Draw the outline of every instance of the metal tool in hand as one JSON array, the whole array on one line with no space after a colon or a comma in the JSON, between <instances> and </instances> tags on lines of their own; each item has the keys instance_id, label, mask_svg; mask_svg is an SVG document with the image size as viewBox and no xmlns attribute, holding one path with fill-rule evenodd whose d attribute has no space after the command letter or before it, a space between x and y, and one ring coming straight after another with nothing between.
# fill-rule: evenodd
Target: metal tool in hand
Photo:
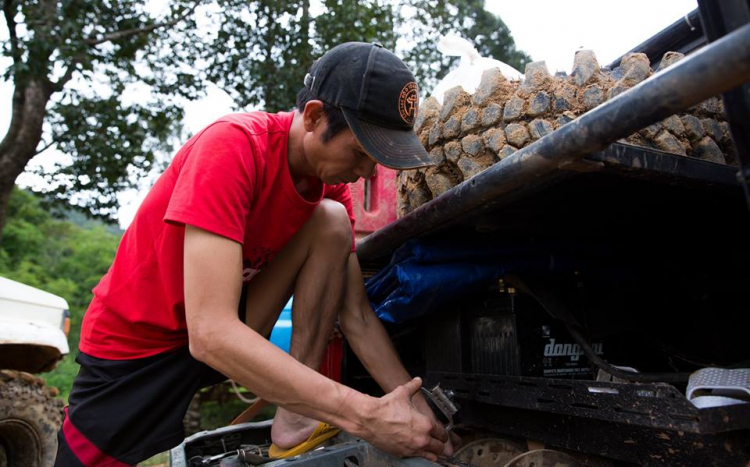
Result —
<instances>
[{"instance_id":1,"label":"metal tool in hand","mask_svg":"<svg viewBox=\"0 0 750 467\"><path fill-rule=\"evenodd\" d=\"M438 383L434 388L431 389L421 388L422 393L427 399L433 410L437 409L447 423L445 427L447 431L451 430L454 424L453 416L456 414L459 408L451 399L454 395L449 391L444 391Z\"/></svg>"},{"instance_id":2,"label":"metal tool in hand","mask_svg":"<svg viewBox=\"0 0 750 467\"><path fill-rule=\"evenodd\" d=\"M220 461L220 466L231 465L259 465L270 462L274 460L266 456L259 446L254 446L248 445L239 449L226 452L217 455L204 457L199 455L194 457L189 460L189 465L197 467L207 467L211 465L215 465L215 461Z\"/></svg>"}]
</instances>

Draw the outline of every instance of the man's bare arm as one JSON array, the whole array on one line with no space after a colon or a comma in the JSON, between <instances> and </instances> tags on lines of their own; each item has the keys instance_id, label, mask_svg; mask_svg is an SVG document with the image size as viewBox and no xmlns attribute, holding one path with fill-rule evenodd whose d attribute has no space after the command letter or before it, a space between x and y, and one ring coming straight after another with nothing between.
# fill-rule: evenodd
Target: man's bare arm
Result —
<instances>
[{"instance_id":1,"label":"man's bare arm","mask_svg":"<svg viewBox=\"0 0 750 467\"><path fill-rule=\"evenodd\" d=\"M344 306L339 316L340 324L349 344L367 370L386 393L411 379L401 362L389 336L372 309L365 291L361 270L356 254L352 253L349 259L348 280Z\"/></svg>"},{"instance_id":2,"label":"man's bare arm","mask_svg":"<svg viewBox=\"0 0 750 467\"><path fill-rule=\"evenodd\" d=\"M372 309L365 290L360 266L356 254L352 253L349 260L348 278L346 296L343 309L339 316L340 324L349 344L368 372L386 393L410 380L411 377L404 367L386 331ZM411 401L420 412L429 416L437 423L437 420L420 391ZM446 454L452 454L452 446L447 446Z\"/></svg>"},{"instance_id":3,"label":"man's bare arm","mask_svg":"<svg viewBox=\"0 0 750 467\"><path fill-rule=\"evenodd\" d=\"M423 456L434 460L443 447L442 439L447 439L444 430L410 409L409 397L418 390L419 381L412 381L396 388L382 399L372 398L331 380L298 362L239 321L237 311L242 283L241 244L192 226L186 226L184 261L186 315L191 353L194 357L243 385L264 399L300 414L330 423L366 440L392 454L403 456Z\"/></svg>"}]
</instances>

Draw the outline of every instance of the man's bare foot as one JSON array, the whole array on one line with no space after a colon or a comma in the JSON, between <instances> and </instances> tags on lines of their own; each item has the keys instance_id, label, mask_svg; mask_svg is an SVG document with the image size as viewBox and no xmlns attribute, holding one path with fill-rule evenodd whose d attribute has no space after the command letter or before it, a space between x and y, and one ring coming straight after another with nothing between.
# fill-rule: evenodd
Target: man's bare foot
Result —
<instances>
[{"instance_id":1,"label":"man's bare foot","mask_svg":"<svg viewBox=\"0 0 750 467\"><path fill-rule=\"evenodd\" d=\"M289 449L307 440L317 427L319 422L304 416L291 412L279 407L276 412L271 432L272 441L278 447L284 449Z\"/></svg>"}]
</instances>

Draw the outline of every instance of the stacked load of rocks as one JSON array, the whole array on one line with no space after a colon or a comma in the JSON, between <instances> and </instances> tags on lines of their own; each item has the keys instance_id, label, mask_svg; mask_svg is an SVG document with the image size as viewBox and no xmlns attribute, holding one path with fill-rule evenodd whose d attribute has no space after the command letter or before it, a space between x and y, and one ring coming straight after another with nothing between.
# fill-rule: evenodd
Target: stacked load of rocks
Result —
<instances>
[{"instance_id":1,"label":"stacked load of rocks","mask_svg":"<svg viewBox=\"0 0 750 467\"><path fill-rule=\"evenodd\" d=\"M470 95L459 86L446 91L442 107L432 96L422 103L414 128L422 143L439 164L425 169L403 171L398 174L398 213L400 217L515 152L646 79L653 73L646 55L637 53L626 55L615 70L600 68L593 51L581 50L576 53L571 76L561 73L551 76L543 61L527 64L524 81L509 81L496 69L486 70L474 95ZM719 163L736 165L736 151L731 141L721 99L713 97L681 114L671 116L628 137L622 142ZM663 57L658 71L679 61L684 55L670 51Z\"/></svg>"}]
</instances>

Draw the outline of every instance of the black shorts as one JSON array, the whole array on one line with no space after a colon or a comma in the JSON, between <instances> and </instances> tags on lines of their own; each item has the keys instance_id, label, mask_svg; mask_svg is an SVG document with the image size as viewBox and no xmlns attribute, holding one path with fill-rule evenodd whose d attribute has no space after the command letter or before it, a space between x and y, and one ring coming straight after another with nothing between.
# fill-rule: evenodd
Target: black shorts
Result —
<instances>
[{"instance_id":1,"label":"black shorts","mask_svg":"<svg viewBox=\"0 0 750 467\"><path fill-rule=\"evenodd\" d=\"M114 466L133 465L179 444L184 438L183 419L193 396L200 389L228 379L203 363L193 359L187 346L178 350L134 360L107 360L80 353L75 359L81 366L72 388L64 422L58 436L59 444L55 466Z\"/></svg>"}]
</instances>

